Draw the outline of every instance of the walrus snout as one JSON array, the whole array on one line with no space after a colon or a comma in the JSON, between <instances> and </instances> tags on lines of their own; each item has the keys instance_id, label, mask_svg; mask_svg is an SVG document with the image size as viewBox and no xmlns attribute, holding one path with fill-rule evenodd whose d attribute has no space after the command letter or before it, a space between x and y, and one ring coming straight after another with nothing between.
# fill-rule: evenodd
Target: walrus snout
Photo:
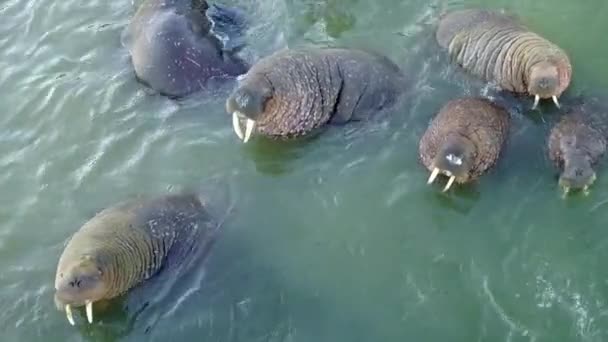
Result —
<instances>
[{"instance_id":1,"label":"walrus snout","mask_svg":"<svg viewBox=\"0 0 608 342\"><path fill-rule=\"evenodd\" d=\"M558 68L554 64L547 62L542 62L532 67L529 76L529 80L528 93L534 96L535 98L533 109L536 108L540 99L547 99L552 98L557 107L560 108L558 98L561 94Z\"/></svg>"},{"instance_id":2,"label":"walrus snout","mask_svg":"<svg viewBox=\"0 0 608 342\"><path fill-rule=\"evenodd\" d=\"M255 127L255 122L263 115L267 100L271 97L272 91L266 86L260 86L242 85L237 88L229 97L226 102L226 111L232 115L233 123L233 127L238 137L245 143L249 140ZM241 122L242 118L246 121L245 134L243 134L241 127Z\"/></svg>"},{"instance_id":3,"label":"walrus snout","mask_svg":"<svg viewBox=\"0 0 608 342\"><path fill-rule=\"evenodd\" d=\"M593 184L596 179L596 174L589 159L584 155L580 153L571 153L564 156L564 168L559 179L559 184L564 191L564 197L569 193L571 189L582 190L587 195L589 187Z\"/></svg>"},{"instance_id":4,"label":"walrus snout","mask_svg":"<svg viewBox=\"0 0 608 342\"><path fill-rule=\"evenodd\" d=\"M90 256L84 256L80 262L60 269L56 276L55 285L56 292L54 297L57 308L65 311L68 321L75 326L72 310L73 307L77 307L86 306L87 319L89 323L93 323L93 303L103 298L106 292L106 287L102 277L103 273Z\"/></svg>"},{"instance_id":5,"label":"walrus snout","mask_svg":"<svg viewBox=\"0 0 608 342\"><path fill-rule=\"evenodd\" d=\"M449 178L447 183L442 192L444 192L450 189L454 182L461 183L466 183L469 179L469 173L475 150L475 145L468 139L459 135L450 135L435 157L433 164L434 168L426 184L432 184L436 178L440 173L445 175Z\"/></svg>"}]
</instances>

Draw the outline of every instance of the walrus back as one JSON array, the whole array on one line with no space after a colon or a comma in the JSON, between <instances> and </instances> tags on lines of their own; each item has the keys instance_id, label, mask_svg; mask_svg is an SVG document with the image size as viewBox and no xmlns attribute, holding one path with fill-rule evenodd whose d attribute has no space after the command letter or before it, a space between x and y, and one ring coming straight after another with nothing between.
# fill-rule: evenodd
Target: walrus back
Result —
<instances>
[{"instance_id":1,"label":"walrus back","mask_svg":"<svg viewBox=\"0 0 608 342\"><path fill-rule=\"evenodd\" d=\"M380 109L393 103L405 86L400 69L385 57L357 50L333 48L334 49L309 49L285 50L259 62L250 71L248 78L265 77L272 86L274 94L266 106L267 117L259 121L258 129L268 135L290 135L295 136L310 132L329 122L346 122L354 118L363 116L371 111Z\"/></svg>"},{"instance_id":2,"label":"walrus back","mask_svg":"<svg viewBox=\"0 0 608 342\"><path fill-rule=\"evenodd\" d=\"M472 9L449 12L441 18L436 33L436 39L439 45L444 48L448 48L451 42L457 34L474 29L475 27L490 23L501 23L504 25L515 25L515 22L510 18L498 14L492 11Z\"/></svg>"},{"instance_id":3,"label":"walrus back","mask_svg":"<svg viewBox=\"0 0 608 342\"><path fill-rule=\"evenodd\" d=\"M247 63L230 51L225 51L219 39L210 30L211 24L205 14L189 8L184 4L178 8L154 0L150 0L141 5L128 27L128 32L124 37L124 41L131 55L132 61L137 77L140 81L163 94L171 96L184 96L207 87L208 80L212 78L219 79L231 79L246 72L248 68Z\"/></svg>"}]
</instances>

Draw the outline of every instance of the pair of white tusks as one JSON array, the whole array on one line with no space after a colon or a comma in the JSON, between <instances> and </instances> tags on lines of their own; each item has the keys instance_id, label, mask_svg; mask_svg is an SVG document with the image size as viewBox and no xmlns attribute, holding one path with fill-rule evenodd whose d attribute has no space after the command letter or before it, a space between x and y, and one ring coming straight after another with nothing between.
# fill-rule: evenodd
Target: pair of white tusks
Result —
<instances>
[{"instance_id":1,"label":"pair of white tusks","mask_svg":"<svg viewBox=\"0 0 608 342\"><path fill-rule=\"evenodd\" d=\"M538 105L540 98L540 96L539 95L535 95L534 105L533 105L532 109L536 109L536 108ZM560 108L560 105L557 96L552 96L553 101L557 107L558 108Z\"/></svg>"},{"instance_id":2,"label":"pair of white tusks","mask_svg":"<svg viewBox=\"0 0 608 342\"><path fill-rule=\"evenodd\" d=\"M564 187L562 197L564 199L567 197L570 192L571 188L569 187ZM582 192L584 196L588 196L590 194L589 185L587 185L583 187Z\"/></svg>"},{"instance_id":3,"label":"pair of white tusks","mask_svg":"<svg viewBox=\"0 0 608 342\"><path fill-rule=\"evenodd\" d=\"M432 184L435 180L437 176L438 176L440 172L439 168L434 168L427 182L427 184ZM443 192L445 192L450 189L453 184L455 180L455 176L451 175L448 176L450 177L449 179L445 187L444 186Z\"/></svg>"},{"instance_id":4,"label":"pair of white tusks","mask_svg":"<svg viewBox=\"0 0 608 342\"><path fill-rule=\"evenodd\" d=\"M248 118L246 118L246 128L244 136L240 125L240 118L241 114L238 112L234 112L232 116L233 126L235 132L240 139L243 140L243 143L247 143L249 140L252 134L253 130L255 126L255 121Z\"/></svg>"},{"instance_id":5,"label":"pair of white tusks","mask_svg":"<svg viewBox=\"0 0 608 342\"><path fill-rule=\"evenodd\" d=\"M86 304L86 313L87 319L89 323L93 323L93 302L91 301L87 301ZM75 322L73 317L73 313L70 305L68 303L65 307L66 315L68 320L70 324L74 326Z\"/></svg>"}]
</instances>

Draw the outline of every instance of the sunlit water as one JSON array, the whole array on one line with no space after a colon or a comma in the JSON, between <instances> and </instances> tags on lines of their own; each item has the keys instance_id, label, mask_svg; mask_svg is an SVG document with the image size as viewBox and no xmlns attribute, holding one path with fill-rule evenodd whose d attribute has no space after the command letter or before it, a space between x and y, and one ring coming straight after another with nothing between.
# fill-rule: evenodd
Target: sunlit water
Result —
<instances>
[{"instance_id":1,"label":"sunlit water","mask_svg":"<svg viewBox=\"0 0 608 342\"><path fill-rule=\"evenodd\" d=\"M411 79L412 92L399 106L370 122L331 128L314 140L291 143L255 139L245 146L236 139L222 105L231 85L177 102L154 94L135 81L126 50L120 45L120 36L137 6L130 1L7 0L0 2L0 341L9 341L350 341L608 341L608 235L605 222L608 218L608 173L601 172L590 196L561 200L545 149L546 133L558 114L549 104L539 112L529 112L530 100L505 100L514 118L509 143L499 164L480 183L445 194L425 185L428 174L417 161L418 141L433 114L448 100L465 94L495 96L495 90L449 66L432 41L432 28L441 9L477 4L507 9L569 51L575 69L571 94L590 91L602 94L607 88L608 70L605 66L608 3L600 0L575 1L553 0L444 2L381 0L321 1L233 0L252 17L247 54L253 60L283 47L304 44L353 46L377 49L401 65ZM205 264L164 292L152 294L164 297L138 313L117 304L97 315L95 324L70 326L63 314L55 310L52 298L55 267L66 239L97 211L129 197L203 187L206 178L221 175L231 182L237 207Z\"/></svg>"}]
</instances>

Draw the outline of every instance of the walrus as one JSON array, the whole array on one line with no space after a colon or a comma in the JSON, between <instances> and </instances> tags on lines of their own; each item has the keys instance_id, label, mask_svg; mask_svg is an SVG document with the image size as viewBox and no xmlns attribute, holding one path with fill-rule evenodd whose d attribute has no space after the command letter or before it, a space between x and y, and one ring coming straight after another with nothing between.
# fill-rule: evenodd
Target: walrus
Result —
<instances>
[{"instance_id":1,"label":"walrus","mask_svg":"<svg viewBox=\"0 0 608 342\"><path fill-rule=\"evenodd\" d=\"M64 310L70 324L75 325L72 308L85 306L88 323L93 323L93 306L95 302L108 300L119 296L156 275L162 268L178 268L183 265L199 251L206 253L214 240L219 224L210 214L197 195L190 193L180 193L161 196L128 200L103 210L88 221L70 238L59 259L55 279L55 304L59 310Z\"/></svg>"},{"instance_id":2,"label":"walrus","mask_svg":"<svg viewBox=\"0 0 608 342\"><path fill-rule=\"evenodd\" d=\"M448 50L448 54L452 60L469 72L488 81L494 82L503 89L512 92L534 96L533 110L537 107L540 99L552 98L556 106L560 106L558 99L571 83L572 67L568 56L560 47L523 26L516 18L488 10L468 9L451 12L441 17L436 33L436 40L441 47Z\"/></svg>"},{"instance_id":3,"label":"walrus","mask_svg":"<svg viewBox=\"0 0 608 342\"><path fill-rule=\"evenodd\" d=\"M236 55L241 45L229 49L225 48L220 38L220 33L229 36L226 32L233 25L236 32L240 19L232 8L216 5L210 6L205 0L146 0L138 9L124 33L122 39L130 54L137 79L162 94L174 97L182 97L208 87L208 81L214 79L219 81L233 79L247 71L248 67L247 63Z\"/></svg>"},{"instance_id":4,"label":"walrus","mask_svg":"<svg viewBox=\"0 0 608 342\"><path fill-rule=\"evenodd\" d=\"M571 189L582 190L586 196L589 192L589 188L596 179L595 165L604 154L608 144L604 123L599 122L584 108L578 107L571 110L561 118L559 122L551 129L548 139L548 152L550 159L560 172L559 185L563 190L564 197L569 193Z\"/></svg>"},{"instance_id":5,"label":"walrus","mask_svg":"<svg viewBox=\"0 0 608 342\"><path fill-rule=\"evenodd\" d=\"M497 162L508 134L510 123L510 115L505 109L483 98L466 97L449 101L444 105L433 119L421 139L419 145L419 156L422 163L431 173L427 183L432 184L440 173L450 177L443 190L444 192L450 189L454 182L462 184L475 180Z\"/></svg>"},{"instance_id":6,"label":"walrus","mask_svg":"<svg viewBox=\"0 0 608 342\"><path fill-rule=\"evenodd\" d=\"M226 101L226 111L232 115L234 129L239 138L246 143L250 138L254 130L269 137L295 137L305 135L329 123L338 124L361 119L372 113L391 106L396 102L405 89L405 78L400 68L386 57L376 53L355 49L333 48L301 48L282 50L259 60L239 81L236 88ZM241 119L246 121L244 135L241 127Z\"/></svg>"}]
</instances>

